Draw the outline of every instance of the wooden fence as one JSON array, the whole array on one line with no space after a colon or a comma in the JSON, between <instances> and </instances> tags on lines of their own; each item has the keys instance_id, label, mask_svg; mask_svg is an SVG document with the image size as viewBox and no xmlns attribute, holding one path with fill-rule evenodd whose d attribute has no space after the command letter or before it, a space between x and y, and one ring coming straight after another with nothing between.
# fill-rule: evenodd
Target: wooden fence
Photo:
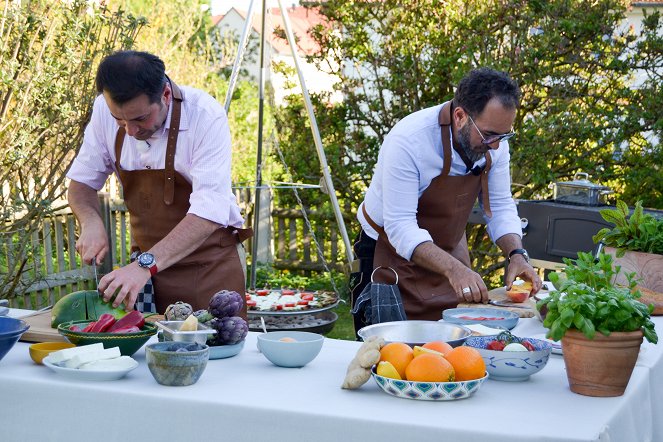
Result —
<instances>
[{"instance_id":1,"label":"wooden fence","mask_svg":"<svg viewBox=\"0 0 663 442\"><path fill-rule=\"evenodd\" d=\"M12 307L36 309L52 304L64 295L73 291L94 288L94 273L91 266L83 265L75 249L75 243L78 236L75 218L68 207L43 221L38 231L32 232L30 253L19 284L14 292L16 296L8 296ZM313 238L318 241L329 268L342 271L345 254L343 243L337 231L337 226L333 216L312 212L308 214L313 231L309 230L300 211L292 209L273 209L271 225L276 226L272 235L273 267L309 274L313 271L324 271L325 267L318 254ZM130 251L130 232L129 217L122 199L113 197L108 193L101 193L100 204L111 246L111 250L105 261L98 269L99 275L107 273L117 266L123 266L128 262ZM249 226L253 220L249 193L238 196ZM8 260L12 259L12 247L16 240L16 234L3 238L0 253L4 253ZM250 242L245 249L251 252Z\"/></svg>"}]
</instances>

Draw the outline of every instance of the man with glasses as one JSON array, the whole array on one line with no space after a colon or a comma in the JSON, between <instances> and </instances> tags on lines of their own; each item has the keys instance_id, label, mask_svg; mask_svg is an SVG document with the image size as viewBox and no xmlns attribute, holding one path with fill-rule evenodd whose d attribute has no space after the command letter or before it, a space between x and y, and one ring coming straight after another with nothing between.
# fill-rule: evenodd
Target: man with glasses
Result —
<instances>
[{"instance_id":1,"label":"man with glasses","mask_svg":"<svg viewBox=\"0 0 663 442\"><path fill-rule=\"evenodd\" d=\"M518 85L505 73L482 67L470 72L460 81L453 100L409 115L396 124L385 138L380 151L373 178L357 214L363 228L355 245L355 252L360 262L360 271L352 275L353 306L364 287L372 278L374 282L394 283L394 270L398 276L398 285L408 319L439 320L444 309L454 307L460 302L488 302L487 288L479 274L471 269L465 229L471 210L478 197L490 237L500 248L509 261L505 282L508 289L518 276L533 283L532 295L540 289L542 281L529 263L527 252L522 248L520 219L511 193L509 140L514 136L513 125L520 96ZM354 312L356 329L366 325L362 312Z\"/></svg>"}]
</instances>

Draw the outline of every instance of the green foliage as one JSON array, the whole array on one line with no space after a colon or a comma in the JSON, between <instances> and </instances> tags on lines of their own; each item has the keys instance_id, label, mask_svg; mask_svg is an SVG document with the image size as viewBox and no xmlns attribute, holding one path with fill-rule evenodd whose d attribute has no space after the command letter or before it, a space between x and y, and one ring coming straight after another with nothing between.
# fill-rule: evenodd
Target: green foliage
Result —
<instances>
[{"instance_id":1,"label":"green foliage","mask_svg":"<svg viewBox=\"0 0 663 442\"><path fill-rule=\"evenodd\" d=\"M644 214L641 201L637 201L633 214L630 215L630 211L626 203L619 200L615 209L604 209L599 212L603 219L614 224L614 228L603 228L592 237L595 243L601 242L606 245L617 249L617 257L623 257L626 250L663 255L663 219L655 217L649 214Z\"/></svg>"},{"instance_id":2,"label":"green foliage","mask_svg":"<svg viewBox=\"0 0 663 442\"><path fill-rule=\"evenodd\" d=\"M634 274L627 274L629 287L614 286L612 282L620 270L619 266L613 268L613 259L611 255L601 253L597 262L590 253L579 252L577 260L564 259L566 266L564 270L566 278L562 279L555 273L550 275L550 279L558 288L547 297L537 302L537 308L540 310L547 305L547 312L543 325L549 329L547 337L559 341L565 334L567 330L572 328L580 331L591 340L597 331L608 337L611 332L625 332L642 330L648 342L657 343L658 338L650 316L654 306L647 306L639 302L640 292L631 292L635 286Z\"/></svg>"},{"instance_id":3,"label":"green foliage","mask_svg":"<svg viewBox=\"0 0 663 442\"><path fill-rule=\"evenodd\" d=\"M0 217L6 222L0 223L0 238L6 247L0 275L0 297L16 296L33 281L42 277L38 261L32 257L39 253L38 230L44 219L55 211L54 202L64 195L65 172L82 141L83 133L96 93L94 86L95 67L101 57L116 49L130 47L144 21L121 11L112 12L104 7L95 7L82 0L69 2L32 1L26 2L4 2L0 14L0 137L0 186Z\"/></svg>"}]
</instances>

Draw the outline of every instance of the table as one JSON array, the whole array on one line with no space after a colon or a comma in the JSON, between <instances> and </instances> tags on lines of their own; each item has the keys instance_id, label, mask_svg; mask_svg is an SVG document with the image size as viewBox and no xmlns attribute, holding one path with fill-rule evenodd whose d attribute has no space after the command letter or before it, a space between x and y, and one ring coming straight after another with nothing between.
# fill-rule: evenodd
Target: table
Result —
<instances>
[{"instance_id":1,"label":"table","mask_svg":"<svg viewBox=\"0 0 663 442\"><path fill-rule=\"evenodd\" d=\"M569 389L561 356L553 355L545 368L526 382L504 382L487 380L475 395L465 400L445 402L431 402L402 399L387 395L371 380L358 390L348 391L340 388L347 366L361 343L327 339L319 356L307 366L297 369L280 368L269 363L256 349L256 333L250 332L242 352L233 358L210 361L199 382L189 387L167 387L157 384L149 373L142 348L134 357L141 364L124 379L106 382L71 381L31 361L28 352L29 344L19 342L0 363L0 432L2 441L149 441L153 440L300 441L484 441L663 441L663 426L660 422L663 387L658 385L663 374L663 350L645 342L625 394L615 398L594 398L574 394ZM538 319L522 319L513 333L523 336L544 332ZM655 318L658 333L663 339L663 319Z\"/></svg>"}]
</instances>

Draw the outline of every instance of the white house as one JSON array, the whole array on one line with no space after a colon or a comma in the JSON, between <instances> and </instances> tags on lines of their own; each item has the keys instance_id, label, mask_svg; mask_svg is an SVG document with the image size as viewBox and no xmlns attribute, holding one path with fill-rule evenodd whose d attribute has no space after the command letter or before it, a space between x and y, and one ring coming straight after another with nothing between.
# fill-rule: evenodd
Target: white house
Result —
<instances>
[{"instance_id":1,"label":"white house","mask_svg":"<svg viewBox=\"0 0 663 442\"><path fill-rule=\"evenodd\" d=\"M279 8L268 8L265 20L265 81L273 87L276 103L282 103L284 95L301 93L293 55L284 33L285 29L284 19ZM313 92L333 92L333 85L337 80L333 77L321 71L314 65L306 62L305 56L319 50L318 45L308 32L311 28L317 25L324 25L324 17L314 9L309 9L299 6L287 7L288 15L293 33L297 42L300 65L308 91ZM259 48L262 19L261 9L257 7L254 11L248 45L241 66L248 74L248 78L257 82L259 78ZM232 34L238 41L241 36L247 19L248 12L237 8L232 7L223 15L213 16L213 23L222 30L223 34ZM292 74L287 78L282 74L275 72L274 67L277 63L283 63L292 68ZM336 101L341 100L341 95L333 95L331 100ZM281 36L275 35L275 31L280 32ZM288 87L294 84L294 88Z\"/></svg>"}]
</instances>

